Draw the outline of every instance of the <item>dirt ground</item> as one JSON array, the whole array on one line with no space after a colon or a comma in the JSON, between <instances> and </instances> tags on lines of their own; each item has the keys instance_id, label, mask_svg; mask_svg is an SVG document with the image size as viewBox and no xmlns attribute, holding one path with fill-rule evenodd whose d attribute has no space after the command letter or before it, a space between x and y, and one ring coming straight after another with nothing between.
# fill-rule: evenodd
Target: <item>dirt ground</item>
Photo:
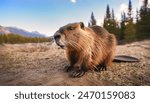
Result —
<instances>
[{"instance_id":1,"label":"dirt ground","mask_svg":"<svg viewBox=\"0 0 150 103\"><path fill-rule=\"evenodd\" d=\"M94 85L95 86L99 85L103 86L108 85L106 86L113 85L135 85L133 86L142 85L150 85L150 40L144 40L146 41L136 42L120 46L117 47L117 51L116 55L123 54L132 56L136 57L140 59L140 62L132 63L123 62L121 63L113 63L113 66L106 71L99 72L89 71L82 77L80 78L71 78L68 73L64 72L63 69L68 63L65 59L64 56L64 51L58 47L55 43L44 43L34 44L30 43L26 44L6 44L0 45L0 85L12 85L10 86L17 85L30 85L43 85L45 86L50 85L57 86L55 85L70 86L74 85L77 86L90 86Z\"/></svg>"}]
</instances>

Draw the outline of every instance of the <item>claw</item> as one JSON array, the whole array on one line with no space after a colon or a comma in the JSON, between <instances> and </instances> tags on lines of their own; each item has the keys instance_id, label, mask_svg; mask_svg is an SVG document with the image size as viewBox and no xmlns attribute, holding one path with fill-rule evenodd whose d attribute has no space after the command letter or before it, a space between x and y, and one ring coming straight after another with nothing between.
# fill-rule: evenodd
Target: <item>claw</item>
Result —
<instances>
[{"instance_id":1,"label":"claw","mask_svg":"<svg viewBox=\"0 0 150 103\"><path fill-rule=\"evenodd\" d=\"M85 73L85 71L81 69L77 70L76 70L71 73L71 77L76 78L82 77Z\"/></svg>"},{"instance_id":2,"label":"claw","mask_svg":"<svg viewBox=\"0 0 150 103\"><path fill-rule=\"evenodd\" d=\"M106 71L107 69L106 65L102 64L104 65L98 65L96 69L95 69L97 72Z\"/></svg>"},{"instance_id":3,"label":"claw","mask_svg":"<svg viewBox=\"0 0 150 103\"><path fill-rule=\"evenodd\" d=\"M71 66L68 65L64 67L64 71L66 72L70 72L72 70L72 66Z\"/></svg>"}]
</instances>

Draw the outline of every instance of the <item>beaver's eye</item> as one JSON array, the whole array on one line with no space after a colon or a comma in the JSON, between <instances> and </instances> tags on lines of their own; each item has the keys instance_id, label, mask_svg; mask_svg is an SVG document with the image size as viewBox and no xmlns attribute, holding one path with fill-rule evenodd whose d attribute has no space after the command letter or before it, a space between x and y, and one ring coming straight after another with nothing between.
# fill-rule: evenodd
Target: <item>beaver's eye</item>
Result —
<instances>
[{"instance_id":1,"label":"beaver's eye","mask_svg":"<svg viewBox=\"0 0 150 103\"><path fill-rule=\"evenodd\" d=\"M74 27L69 27L66 29L70 30L74 30L76 28Z\"/></svg>"}]
</instances>

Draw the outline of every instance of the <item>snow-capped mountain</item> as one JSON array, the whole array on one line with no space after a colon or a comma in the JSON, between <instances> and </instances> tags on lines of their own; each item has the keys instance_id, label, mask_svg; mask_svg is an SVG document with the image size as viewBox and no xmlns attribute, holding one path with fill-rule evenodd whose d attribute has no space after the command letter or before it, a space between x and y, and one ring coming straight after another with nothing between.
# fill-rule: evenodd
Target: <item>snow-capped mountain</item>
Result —
<instances>
[{"instance_id":1,"label":"snow-capped mountain","mask_svg":"<svg viewBox=\"0 0 150 103\"><path fill-rule=\"evenodd\" d=\"M0 26L0 34L9 34L11 32L8 30L4 27Z\"/></svg>"},{"instance_id":2,"label":"snow-capped mountain","mask_svg":"<svg viewBox=\"0 0 150 103\"><path fill-rule=\"evenodd\" d=\"M6 27L0 26L0 34L8 34L12 33L13 34L17 34L29 37L45 37L45 34L42 34L36 31L30 32L27 31L16 27Z\"/></svg>"}]
</instances>

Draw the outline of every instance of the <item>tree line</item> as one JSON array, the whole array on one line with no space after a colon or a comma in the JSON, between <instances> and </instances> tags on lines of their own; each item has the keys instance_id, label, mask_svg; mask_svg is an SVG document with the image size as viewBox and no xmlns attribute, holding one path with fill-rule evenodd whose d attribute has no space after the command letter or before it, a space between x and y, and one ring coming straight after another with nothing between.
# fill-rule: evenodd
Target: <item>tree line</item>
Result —
<instances>
[{"instance_id":1,"label":"tree line","mask_svg":"<svg viewBox=\"0 0 150 103\"><path fill-rule=\"evenodd\" d=\"M110 10L110 8L108 4L106 8L106 13L104 19L103 27L109 31L111 33L115 34L117 38L120 43L125 42L129 42L137 40L145 39L146 38L150 38L150 7L148 4L148 0L144 0L142 5L139 10L137 8L136 13L136 17L133 17L133 9L131 0L129 0L128 8L128 12L126 13L123 11L121 14L121 21L119 22L116 20L114 12L114 9ZM50 38L46 38L30 37L26 37L16 34L1 34L0 37L0 44L5 43L13 43L11 44L18 43L34 43L45 42L49 42L50 40ZM94 14L92 11L91 15L91 19L89 23L88 22L88 26L97 25L97 22L94 16Z\"/></svg>"},{"instance_id":2,"label":"tree line","mask_svg":"<svg viewBox=\"0 0 150 103\"><path fill-rule=\"evenodd\" d=\"M41 37L43 38L39 37L27 37L16 34L1 34L0 37L0 44L7 43L13 44L20 43L35 43L48 42L50 41L50 38Z\"/></svg>"},{"instance_id":3,"label":"tree line","mask_svg":"<svg viewBox=\"0 0 150 103\"><path fill-rule=\"evenodd\" d=\"M129 42L137 40L145 39L146 38L150 38L150 8L148 4L148 0L144 0L142 5L139 10L137 8L136 13L136 17L133 16L133 8L131 0L129 0L128 7L128 12L126 13L123 11L121 14L121 20L119 23L115 18L114 9L110 10L110 8L108 4L106 8L106 13L104 18L103 27L109 31L111 33L115 34L118 40L118 41L123 42ZM92 11L91 15L91 19L89 23L88 22L88 26L96 25L97 23L95 17L94 18L94 14Z\"/></svg>"}]
</instances>

